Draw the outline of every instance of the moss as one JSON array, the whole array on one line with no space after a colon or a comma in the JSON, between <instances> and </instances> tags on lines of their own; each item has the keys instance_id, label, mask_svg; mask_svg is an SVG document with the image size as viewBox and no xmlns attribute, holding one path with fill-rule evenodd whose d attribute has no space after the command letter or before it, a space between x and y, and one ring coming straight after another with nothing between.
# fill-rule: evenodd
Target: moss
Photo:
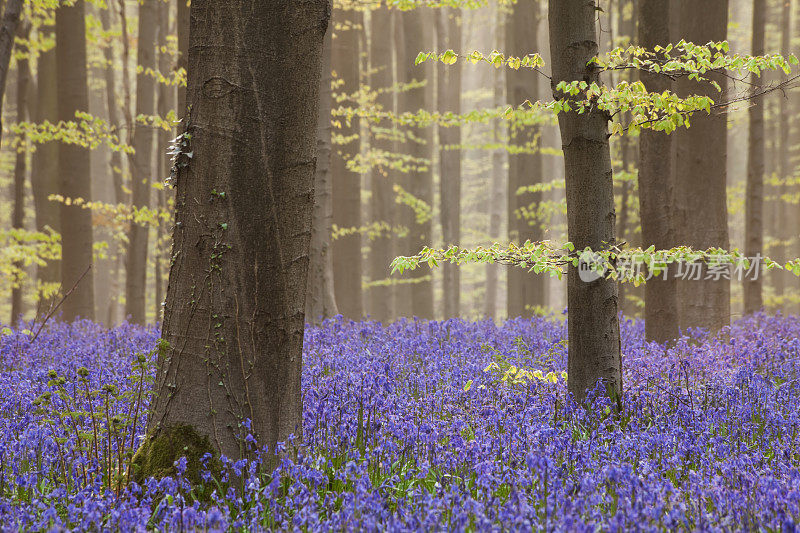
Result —
<instances>
[{"instance_id":1,"label":"moss","mask_svg":"<svg viewBox=\"0 0 800 533\"><path fill-rule=\"evenodd\" d=\"M182 457L187 457L187 468L185 476L193 485L201 484L201 473L203 469L201 459L207 452L213 456L207 467L216 475L219 471L219 463L216 458L216 454L207 436L200 435L193 427L182 425L158 429L151 435L147 436L133 458L133 480L141 485L148 477L162 478L168 476L175 476L177 472L174 463Z\"/></svg>"}]
</instances>

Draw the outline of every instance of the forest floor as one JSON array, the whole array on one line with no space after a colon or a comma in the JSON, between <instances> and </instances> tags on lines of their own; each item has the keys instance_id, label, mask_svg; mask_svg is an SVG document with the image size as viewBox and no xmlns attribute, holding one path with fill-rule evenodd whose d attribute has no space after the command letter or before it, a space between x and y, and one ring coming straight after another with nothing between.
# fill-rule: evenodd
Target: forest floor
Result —
<instances>
[{"instance_id":1,"label":"forest floor","mask_svg":"<svg viewBox=\"0 0 800 533\"><path fill-rule=\"evenodd\" d=\"M275 472L264 471L258 461L226 462L221 475L204 474L204 482L195 486L181 476L124 487L121 480L145 423L144 408L157 330L125 325L108 331L93 323L53 324L32 345L28 334L4 328L0 340L0 522L2 530L247 530L282 529L327 530L662 530L752 530L793 531L800 526L800 319L758 316L735 323L725 335L710 339L698 333L669 350L643 342L643 324L627 320L622 324L625 394L623 411L617 414L602 396L596 398L593 413L565 404L566 326L558 319L513 320L496 327L493 323L401 321L386 328L374 323L332 320L306 333L303 382L305 440L281 446L290 450Z\"/></svg>"}]
</instances>

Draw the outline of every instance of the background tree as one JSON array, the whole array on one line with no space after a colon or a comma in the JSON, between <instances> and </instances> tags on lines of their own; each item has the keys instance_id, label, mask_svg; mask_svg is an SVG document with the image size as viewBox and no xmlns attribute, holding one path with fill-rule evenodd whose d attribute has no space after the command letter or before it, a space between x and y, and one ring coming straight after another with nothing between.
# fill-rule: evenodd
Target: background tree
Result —
<instances>
[{"instance_id":1,"label":"background tree","mask_svg":"<svg viewBox=\"0 0 800 533\"><path fill-rule=\"evenodd\" d=\"M755 257L764 253L763 200L764 194L764 107L763 102L757 102L749 107L749 135L746 203L746 219L745 252L748 257ZM766 0L754 0L752 23L752 55L764 55L765 49ZM761 310L763 306L763 276L749 277L744 280L744 311L749 314ZM751 77L751 83L756 84L760 81L754 73Z\"/></svg>"},{"instance_id":2,"label":"background tree","mask_svg":"<svg viewBox=\"0 0 800 533\"><path fill-rule=\"evenodd\" d=\"M61 276L62 286L67 290L79 283L62 307L64 320L71 321L78 317L94 319L94 278L91 268L93 261L93 231L91 211L74 204L61 203L60 214L62 233L62 253ZM88 112L85 5L83 0L78 0L72 5L61 5L56 11L56 65L58 94L58 118L62 121L74 120L77 112ZM91 180L89 150L79 145L60 143L59 148L60 194L66 198L91 200ZM88 269L88 273L81 278Z\"/></svg>"},{"instance_id":3,"label":"background tree","mask_svg":"<svg viewBox=\"0 0 800 533\"><path fill-rule=\"evenodd\" d=\"M655 246L658 250L667 249L677 245L673 220L674 184L673 146L674 137L661 132L645 130L640 133L640 157L638 173L639 204L643 247ZM665 342L679 338L679 321L676 276L655 275L645 285L645 334L648 341ZM678 12L670 3L657 0L640 0L638 37L640 46L650 49L671 44L670 21ZM667 77L643 71L639 76L649 93L661 93L672 89L672 81Z\"/></svg>"},{"instance_id":4,"label":"background tree","mask_svg":"<svg viewBox=\"0 0 800 533\"><path fill-rule=\"evenodd\" d=\"M536 206L541 204L544 194L540 191L530 191L531 187L541 183L543 174L543 162L540 150L541 130L539 126L522 124L511 128L510 144L524 151L509 156L508 175L508 236L510 241L520 243L530 240L535 242L543 240L542 220L523 217L523 210L536 212ZM511 318L521 316L531 317L533 308L547 305L547 281L545 277L532 275L521 269L510 269L508 273L507 290L507 316ZM508 15L506 35L506 52L511 55L523 56L539 49L537 30L539 25L540 9L537 1L515 3L512 12ZM540 99L538 73L530 69L511 70L506 73L507 87L507 97L511 105L518 106L527 100L536 101Z\"/></svg>"},{"instance_id":5,"label":"background tree","mask_svg":"<svg viewBox=\"0 0 800 533\"><path fill-rule=\"evenodd\" d=\"M361 149L360 120L356 117L349 121L337 120L337 132L342 140L332 151L331 173L333 184L333 224L339 228L360 228L362 224L361 175L347 168L347 164ZM332 66L336 74L337 88L335 105L356 105L361 73L360 37L363 30L363 13L353 9L338 9L333 12L332 26L334 33L332 48ZM332 244L334 288L338 310L346 317L358 319L364 316L362 280L362 236L359 231L337 237Z\"/></svg>"},{"instance_id":6,"label":"background tree","mask_svg":"<svg viewBox=\"0 0 800 533\"><path fill-rule=\"evenodd\" d=\"M677 131L676 194L675 213L678 242L699 249L715 247L729 249L727 199L727 114L715 111L711 116L694 115L691 119L691 127ZM701 327L715 332L730 322L730 278L707 279L705 268L698 280L679 281L680 328ZM703 44L712 41L723 41L727 38L728 16L728 0L710 0L700 3L689 0L680 0L680 29L682 38L690 42ZM698 83L683 75L677 82L678 95L696 94L716 98L720 93L708 82ZM724 95L727 87L727 79L723 73L708 76L720 86Z\"/></svg>"},{"instance_id":7,"label":"background tree","mask_svg":"<svg viewBox=\"0 0 800 533\"><path fill-rule=\"evenodd\" d=\"M155 80L152 73L156 67L155 47L159 15L157 2L144 2L139 5L137 51L137 62L140 68L136 77L136 115L152 116L155 112ZM146 320L145 309L149 227L132 221L128 234L128 245L126 261L126 313L134 323L144 324ZM134 151L130 159L131 176L132 204L135 208L149 208L152 193L154 129L147 124L138 123L135 128L132 143Z\"/></svg>"}]
</instances>

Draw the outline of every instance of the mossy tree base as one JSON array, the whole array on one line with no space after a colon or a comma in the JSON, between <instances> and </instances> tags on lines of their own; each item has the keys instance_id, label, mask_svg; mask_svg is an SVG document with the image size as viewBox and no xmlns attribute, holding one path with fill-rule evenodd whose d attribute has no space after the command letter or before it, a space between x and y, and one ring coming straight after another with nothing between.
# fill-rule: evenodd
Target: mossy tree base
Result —
<instances>
[{"instance_id":1,"label":"mossy tree base","mask_svg":"<svg viewBox=\"0 0 800 533\"><path fill-rule=\"evenodd\" d=\"M187 458L187 469L184 475L193 485L201 483L201 474L203 467L201 459L206 453L210 453L212 457L208 464L208 468L214 473L218 473L219 467L217 455L207 436L201 436L192 426L174 426L165 428L159 428L154 433L147 436L133 457L133 469L132 476L134 481L141 484L150 477L160 478L177 475L175 464L182 456Z\"/></svg>"}]
</instances>

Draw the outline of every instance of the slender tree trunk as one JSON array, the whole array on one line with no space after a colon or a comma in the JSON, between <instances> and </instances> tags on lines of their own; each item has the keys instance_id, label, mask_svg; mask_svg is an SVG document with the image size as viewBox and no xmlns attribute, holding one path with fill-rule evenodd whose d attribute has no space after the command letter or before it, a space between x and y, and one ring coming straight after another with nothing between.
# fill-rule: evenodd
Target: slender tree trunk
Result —
<instances>
[{"instance_id":1,"label":"slender tree trunk","mask_svg":"<svg viewBox=\"0 0 800 533\"><path fill-rule=\"evenodd\" d=\"M155 250L154 273L155 291L154 316L157 323L162 319L162 314L165 290L164 269L168 259L168 250L164 241L168 232L166 221L160 220L157 229L157 234ZM162 2L159 6L158 42L159 50L158 59L159 71L163 73L169 72L172 66L172 59L167 49L167 38L170 32L170 3ZM172 135L161 127L158 131L156 146L156 158L157 179L163 182L169 174L169 158L166 152ZM157 110L159 116L164 117L175 108L175 97L176 93L173 87L160 83L157 88ZM168 205L167 190L162 189L157 191L157 206L160 212L166 210Z\"/></svg>"},{"instance_id":2,"label":"slender tree trunk","mask_svg":"<svg viewBox=\"0 0 800 533\"><path fill-rule=\"evenodd\" d=\"M14 47L14 43L17 30L22 11L23 0L8 0L3 11L3 15L2 22L0 26L0 118L2 110L2 97L5 91L9 68L11 55ZM2 131L0 127L0 136L2 135Z\"/></svg>"},{"instance_id":3,"label":"slender tree trunk","mask_svg":"<svg viewBox=\"0 0 800 533\"><path fill-rule=\"evenodd\" d=\"M492 242L497 242L500 237L502 219L503 199L502 189L505 183L504 177L505 163L504 150L496 149L492 154L492 172L490 190L489 217L489 237ZM495 321L497 315L497 300L499 284L499 270L496 265L486 264L486 294L484 316ZM499 107L506 103L505 78L505 69L496 69L494 73L494 106ZM496 38L497 48L501 49L505 41L505 17L501 9L497 7L496 26ZM493 132L494 142L502 144L504 123L496 120Z\"/></svg>"},{"instance_id":4,"label":"slender tree trunk","mask_svg":"<svg viewBox=\"0 0 800 533\"><path fill-rule=\"evenodd\" d=\"M38 145L32 156L31 182L37 231L44 232L49 228L57 233L61 233L60 214L58 204L49 200L49 195L60 193L59 176L59 143L54 140ZM54 123L58 122L58 110L56 70L56 50L53 49L39 53L37 71L36 98L34 120L38 123L48 122ZM39 291L47 285L56 285L60 283L60 261L52 260L46 266L37 266L37 282ZM45 35L53 32L53 27L45 26L39 29L40 34Z\"/></svg>"},{"instance_id":5,"label":"slender tree trunk","mask_svg":"<svg viewBox=\"0 0 800 533\"><path fill-rule=\"evenodd\" d=\"M330 246L330 241L332 230L332 185L330 169L332 133L331 113L332 103L332 27L329 27L324 42L320 88L317 151L317 162L314 183L314 202L308 278L308 291L305 310L306 319L311 323L318 324L321 319L329 318L338 314L334 294L332 260Z\"/></svg>"},{"instance_id":6,"label":"slender tree trunk","mask_svg":"<svg viewBox=\"0 0 800 533\"><path fill-rule=\"evenodd\" d=\"M393 94L385 89L392 87L395 81L393 65L392 13L384 7L371 12L371 29L370 50L371 72L370 83L372 90L384 90L377 98L376 103L383 109L389 111L394 109ZM394 199L393 184L381 169L374 168L371 174L371 193L370 202L372 223L384 223L392 227L394 223ZM375 282L386 279L389 274L389 265L394 257L394 236L389 229L372 238L370 243L369 264L369 280ZM394 318L394 287L390 285L372 285L369 290L369 313L374 320L385 322ZM372 143L373 149L389 152L394 151L394 143L388 139L375 138Z\"/></svg>"},{"instance_id":7,"label":"slender tree trunk","mask_svg":"<svg viewBox=\"0 0 800 533\"><path fill-rule=\"evenodd\" d=\"M536 212L536 207L542 200L542 192L520 192L520 188L542 183L543 160L538 147L541 129L537 126L524 126L509 133L512 146L535 148L537 153L510 154L508 176L508 232L510 241L522 243L528 240L535 242L543 240L542 220L527 220L519 213L522 208L533 207L532 212ZM531 317L533 307L547 305L547 277L529 273L526 269L508 269L507 296L507 312L509 318L521 316ZM507 22L506 49L509 55L522 56L534 52L539 48L538 37L538 20L541 15L538 2L516 2ZM507 71L507 97L511 106L519 106L527 99L534 103L540 98L537 79L538 73L529 69Z\"/></svg>"},{"instance_id":8,"label":"slender tree trunk","mask_svg":"<svg viewBox=\"0 0 800 533\"><path fill-rule=\"evenodd\" d=\"M668 249L676 245L672 214L674 193L673 136L650 130L643 130L640 135L640 160L638 181L642 242L643 247L655 246L658 250ZM666 275L654 275L645 285L645 335L647 340L664 343L677 339L680 333L677 294L677 279L667 271ZM675 14L669 3L661 0L640 0L638 39L640 46L650 50L659 45L663 46L671 42L669 20ZM672 85L667 77L643 73L640 79L650 93L663 92L670 89Z\"/></svg>"},{"instance_id":9,"label":"slender tree trunk","mask_svg":"<svg viewBox=\"0 0 800 533\"><path fill-rule=\"evenodd\" d=\"M460 245L461 213L461 148L452 148L461 146L461 127L439 127L439 147L451 147L440 151L440 212L444 246ZM437 107L440 112L460 113L461 83L461 62L438 71L437 94ZM442 50L450 49L461 50L461 38L460 11L449 8L437 9L436 21L437 47ZM459 266L447 263L442 266L443 271L444 319L460 316L460 271Z\"/></svg>"},{"instance_id":10,"label":"slender tree trunk","mask_svg":"<svg viewBox=\"0 0 800 533\"><path fill-rule=\"evenodd\" d=\"M420 48L432 48L434 27L431 21L431 13L429 9L417 9L401 14L403 38L396 41L399 45L397 62L398 80L402 83L409 83L415 81L427 81L424 87L406 91L398 95L400 111L415 111L433 108L433 84L434 74L433 65L426 63L420 66L414 66L416 55ZM432 319L434 314L433 305L433 288L431 280L431 272L425 269L418 269L411 272L411 277L417 282L405 286L409 290L403 291L409 299L410 314L418 318ZM407 240L408 251L415 255L425 246L431 246L432 219L419 223L409 207L405 206L401 209L408 215L405 221L409 228L409 236ZM430 164L426 168L410 172L405 178L408 192L431 207L433 206L433 174ZM415 158L431 161L433 157L433 131L431 127L412 128L414 139L408 143L408 154ZM418 281L422 278L427 278L427 281Z\"/></svg>"},{"instance_id":11,"label":"slender tree trunk","mask_svg":"<svg viewBox=\"0 0 800 533\"><path fill-rule=\"evenodd\" d=\"M792 243L790 254L792 258L800 258L800 204L796 203L790 206L790 217L786 225L792 229L790 236ZM791 146L792 150L791 160L793 164L793 176L796 180L800 179L800 124L792 120L793 125ZM800 5L795 1L793 17L793 51L796 56L800 56ZM800 116L800 99L796 95L792 100L791 117ZM791 275L791 282L794 294L800 295L800 278ZM795 300L789 310L794 314L800 314L800 300ZM800 197L800 185L796 181L790 190L796 198Z\"/></svg>"},{"instance_id":12,"label":"slender tree trunk","mask_svg":"<svg viewBox=\"0 0 800 533\"><path fill-rule=\"evenodd\" d=\"M91 212L76 205L61 204L60 213L62 232L62 256L61 279L64 290L69 290L78 283L74 290L62 306L64 320L73 321L78 317L94 319L94 278L91 268L93 261L93 233ZM88 112L88 98L85 27L85 5L83 0L77 0L72 6L63 5L56 9L56 49L58 100L58 119L66 121L75 120L75 113L79 111ZM61 142L59 147L60 191L65 198L80 198L91 202L90 149ZM78 282L87 268L89 273Z\"/></svg>"},{"instance_id":13,"label":"slender tree trunk","mask_svg":"<svg viewBox=\"0 0 800 533\"><path fill-rule=\"evenodd\" d=\"M615 216L613 181L608 134L608 115L597 111L590 111L584 114L562 113L558 116L564 152L569 239L579 251L589 247L596 251L615 241ZM568 332L569 338L568 359L569 391L580 401L588 392L601 382L613 398L621 399L622 381L617 283L604 277L590 282L581 281L576 266L570 266L568 274ZM553 71L552 84L554 96L561 97L554 89L560 81L584 80L590 83L599 81L598 70L587 64L598 52L595 24L597 1L562 0L549 3L550 44Z\"/></svg>"},{"instance_id":14,"label":"slender tree trunk","mask_svg":"<svg viewBox=\"0 0 800 533\"><path fill-rule=\"evenodd\" d=\"M764 239L763 208L764 196L764 156L765 150L764 101L760 100L752 103L749 109L749 132L745 232L745 255L752 258L764 253ZM754 0L752 24L752 55L764 55L765 49L766 0ZM763 275L756 277L749 277L744 280L744 313L750 314L763 309ZM760 77L751 74L751 83L760 84Z\"/></svg>"},{"instance_id":15,"label":"slender tree trunk","mask_svg":"<svg viewBox=\"0 0 800 533\"><path fill-rule=\"evenodd\" d=\"M187 99L192 105L186 124L191 146L183 151L178 167L173 259L168 288L162 337L170 345L161 349L146 439L135 459L138 478L169 474L176 458L188 456L190 472L207 450L235 459L248 454L243 438L250 433L271 452L292 434L302 440L302 409L300 388L305 301L312 217L321 58L331 5L326 1L252 3L241 0L197 0L192 3ZM242 423L250 418L249 430Z\"/></svg>"},{"instance_id":16,"label":"slender tree trunk","mask_svg":"<svg viewBox=\"0 0 800 533\"><path fill-rule=\"evenodd\" d=\"M779 243L774 249L774 259L783 263L789 259L790 243L793 232L789 223L792 209L785 199L790 190L788 183L794 176L790 161L791 139L789 132L790 108L788 95L779 93L779 144L778 177L781 181L777 195L778 239ZM781 4L780 18L781 32L781 53L786 56L791 53L791 0L783 0ZM791 274L787 272L778 270L776 274L776 294L779 298L781 311L785 313L789 308L789 304L785 299L789 292ZM785 81L787 77L782 75L780 81Z\"/></svg>"},{"instance_id":17,"label":"slender tree trunk","mask_svg":"<svg viewBox=\"0 0 800 533\"><path fill-rule=\"evenodd\" d=\"M676 202L678 239L680 243L698 249L713 247L729 249L726 182L727 134L727 117L725 113L708 115L697 113L691 117L691 127L677 131ZM679 280L679 303L681 328L700 327L715 332L730 323L730 279L707 279L707 270L703 267L700 280ZM701 3L691 0L680 0L680 20L682 37L693 43L727 40L728 0L707 0ZM678 80L678 94L683 95L689 94L706 95L718 100L720 94L708 83L699 84L685 77ZM727 78L720 74L710 76L726 91Z\"/></svg>"},{"instance_id":18,"label":"slender tree trunk","mask_svg":"<svg viewBox=\"0 0 800 533\"><path fill-rule=\"evenodd\" d=\"M14 202L12 220L12 227L23 230L25 219L25 187L27 151L27 144L22 149L18 148L16 152L14 174ZM17 60L17 75L16 118L18 123L24 122L27 118L29 87L31 76L29 61L26 56ZM24 312L23 303L23 292L21 286L17 286L12 289L11 308L11 318L10 323L14 324ZM27 38L30 34L29 24L22 37ZM23 265L19 263L16 268L22 269Z\"/></svg>"},{"instance_id":19,"label":"slender tree trunk","mask_svg":"<svg viewBox=\"0 0 800 533\"><path fill-rule=\"evenodd\" d=\"M144 324L146 320L145 310L149 227L132 221L128 233L128 246L126 260L126 314L133 323ZM155 132L151 126L136 123L133 140L134 153L130 158L132 173L132 204L134 208L149 208L151 199L153 168L153 147ZM137 64L142 69L156 69L155 51L156 33L159 15L157 2L145 2L139 6ZM143 71L137 74L136 103L136 116L155 114L155 82L152 76Z\"/></svg>"},{"instance_id":20,"label":"slender tree trunk","mask_svg":"<svg viewBox=\"0 0 800 533\"><path fill-rule=\"evenodd\" d=\"M177 13L176 17L178 54L177 67L186 71L188 64L189 35L190 23L190 11L189 0L177 0ZM187 109L187 103L186 99L187 89L185 86L179 86L177 90L177 114L181 119L185 116Z\"/></svg>"},{"instance_id":21,"label":"slender tree trunk","mask_svg":"<svg viewBox=\"0 0 800 533\"><path fill-rule=\"evenodd\" d=\"M361 151L360 126L358 119L354 119L348 124L341 120L339 132L347 144L339 144L332 153L331 170L333 185L333 223L340 228L360 228L362 224L361 175L347 169L347 162ZM332 245L334 288L338 310L346 317L356 319L363 318L362 257L362 239L360 231L335 239ZM363 16L360 11L337 9L333 15L333 27L339 27L332 45L332 66L338 77L340 95L355 95L360 86L360 58L359 35L363 28ZM351 98L344 100L340 99L335 105L354 106L358 103Z\"/></svg>"},{"instance_id":22,"label":"slender tree trunk","mask_svg":"<svg viewBox=\"0 0 800 533\"><path fill-rule=\"evenodd\" d=\"M114 50L113 40L109 40L103 50L105 65L104 72L107 115L109 123L117 134L119 131L119 112L117 98L117 89L115 67L116 61ZM118 246L114 246L113 255L113 265L111 271L111 290L108 300L108 307L104 318L107 324L116 324L119 320L119 312L120 278L124 256L118 251ZM111 151L109 160L110 170L114 192L114 203L123 204L127 203L127 196L124 185L122 155L120 151ZM113 25L113 10L110 4L106 9L99 9L99 15L102 27L104 32L109 32Z\"/></svg>"}]
</instances>

